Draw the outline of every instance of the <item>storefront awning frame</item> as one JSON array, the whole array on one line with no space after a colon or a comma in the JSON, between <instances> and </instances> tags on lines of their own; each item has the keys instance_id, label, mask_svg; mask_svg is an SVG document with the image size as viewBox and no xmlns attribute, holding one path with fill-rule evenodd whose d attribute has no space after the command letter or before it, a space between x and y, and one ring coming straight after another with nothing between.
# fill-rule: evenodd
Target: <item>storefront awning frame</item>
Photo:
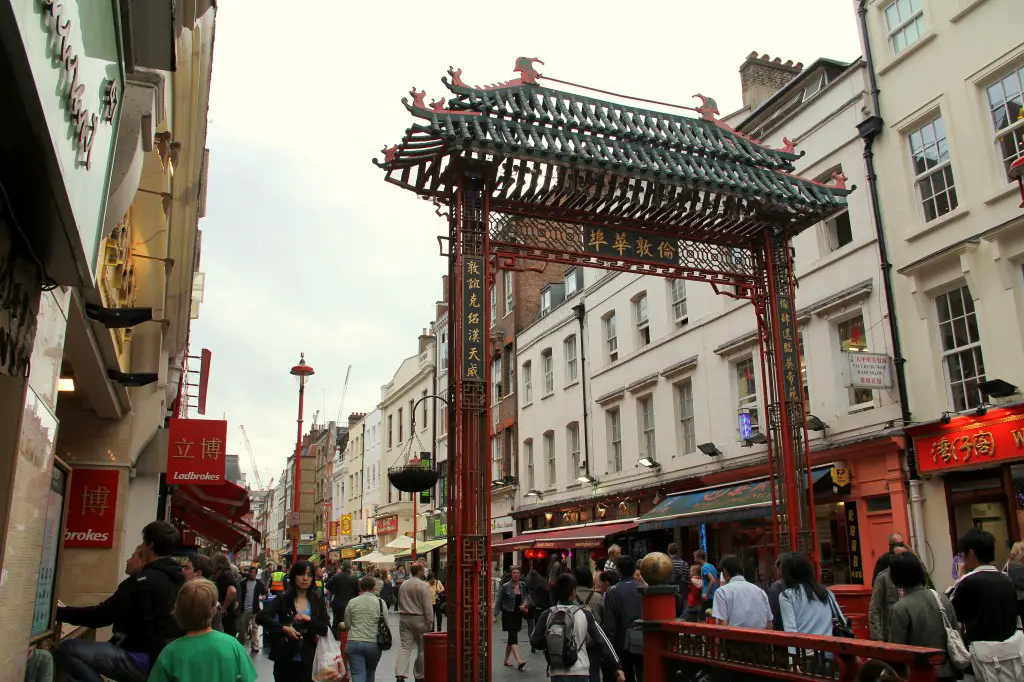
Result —
<instances>
[{"instance_id":1,"label":"storefront awning frame","mask_svg":"<svg viewBox=\"0 0 1024 682\"><path fill-rule=\"evenodd\" d=\"M634 530L638 526L639 519L629 519L604 522L595 522L573 526L527 531L517 536L492 542L492 549L508 552L534 548L541 549L593 549L603 547L607 538L612 535L616 535Z\"/></svg>"}]
</instances>

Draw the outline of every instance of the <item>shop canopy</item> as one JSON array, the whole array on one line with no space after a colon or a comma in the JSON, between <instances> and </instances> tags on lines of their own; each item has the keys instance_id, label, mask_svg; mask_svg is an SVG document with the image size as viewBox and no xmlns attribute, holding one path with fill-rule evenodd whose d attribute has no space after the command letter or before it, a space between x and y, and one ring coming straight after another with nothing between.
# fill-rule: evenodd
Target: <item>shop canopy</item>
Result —
<instances>
[{"instance_id":1,"label":"shop canopy","mask_svg":"<svg viewBox=\"0 0 1024 682\"><path fill-rule=\"evenodd\" d=\"M236 521L241 519L250 511L250 503L248 491L244 488L230 481L225 481L219 484L210 486L182 485L176 487L174 494L176 498L184 498L196 505L206 508L210 513Z\"/></svg>"},{"instance_id":2,"label":"shop canopy","mask_svg":"<svg viewBox=\"0 0 1024 682\"><path fill-rule=\"evenodd\" d=\"M227 481L214 486L194 486L188 485L176 486L172 499L172 513L180 522L207 540L224 545L234 552L244 546L250 537L259 542L261 533L241 519L249 512L250 506L248 491L233 483Z\"/></svg>"},{"instance_id":3,"label":"shop canopy","mask_svg":"<svg viewBox=\"0 0 1024 682\"><path fill-rule=\"evenodd\" d=\"M529 532L513 537L492 542L492 549L508 552L533 548L540 549L571 549L578 548L589 549L603 547L606 539L612 536L630 531L637 528L638 520L634 519L626 521L603 523L592 523L568 528Z\"/></svg>"},{"instance_id":4,"label":"shop canopy","mask_svg":"<svg viewBox=\"0 0 1024 682\"><path fill-rule=\"evenodd\" d=\"M640 531L689 526L711 522L722 522L767 517L771 514L772 495L770 481L766 478L736 484L670 495L652 510L639 519ZM812 484L816 484L830 474L831 467L812 469L811 476Z\"/></svg>"},{"instance_id":5,"label":"shop canopy","mask_svg":"<svg viewBox=\"0 0 1024 682\"><path fill-rule=\"evenodd\" d=\"M369 554L352 560L354 562L380 564L395 564L394 555L386 554L376 551Z\"/></svg>"},{"instance_id":6,"label":"shop canopy","mask_svg":"<svg viewBox=\"0 0 1024 682\"><path fill-rule=\"evenodd\" d=\"M416 542L416 548L417 556L424 555L446 545L447 543L447 538ZM409 549L400 551L393 555L394 558L399 559L411 557L411 548Z\"/></svg>"}]
</instances>

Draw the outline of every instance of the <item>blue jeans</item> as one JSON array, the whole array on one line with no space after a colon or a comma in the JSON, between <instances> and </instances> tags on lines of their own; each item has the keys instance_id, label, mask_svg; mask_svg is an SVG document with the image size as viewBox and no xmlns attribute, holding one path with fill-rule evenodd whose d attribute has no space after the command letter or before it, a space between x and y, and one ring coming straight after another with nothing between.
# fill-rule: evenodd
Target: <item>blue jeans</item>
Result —
<instances>
[{"instance_id":1,"label":"blue jeans","mask_svg":"<svg viewBox=\"0 0 1024 682\"><path fill-rule=\"evenodd\" d=\"M97 642L72 639L61 642L55 652L55 658L58 670L65 673L68 682L102 682L100 674L116 682L147 682L148 672L140 668L125 650L106 642Z\"/></svg>"},{"instance_id":2,"label":"blue jeans","mask_svg":"<svg viewBox=\"0 0 1024 682\"><path fill-rule=\"evenodd\" d=\"M382 650L375 642L355 641L349 640L346 647L346 653L350 667L351 682L373 682L375 678L375 671L382 655Z\"/></svg>"}]
</instances>

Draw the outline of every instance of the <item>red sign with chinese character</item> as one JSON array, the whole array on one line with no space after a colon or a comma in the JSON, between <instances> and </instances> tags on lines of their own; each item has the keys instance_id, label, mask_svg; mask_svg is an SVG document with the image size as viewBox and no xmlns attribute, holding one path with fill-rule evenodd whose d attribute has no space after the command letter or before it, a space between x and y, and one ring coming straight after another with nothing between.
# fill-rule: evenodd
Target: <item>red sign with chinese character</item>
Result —
<instances>
[{"instance_id":1,"label":"red sign with chinese character","mask_svg":"<svg viewBox=\"0 0 1024 682\"><path fill-rule=\"evenodd\" d=\"M119 480L119 469L73 469L67 504L67 519L64 540L64 548L113 548Z\"/></svg>"},{"instance_id":2,"label":"red sign with chinese character","mask_svg":"<svg viewBox=\"0 0 1024 682\"><path fill-rule=\"evenodd\" d=\"M1005 409L991 408L983 417L974 415L954 417L949 424L934 424L908 429L914 438L919 470L924 473L966 467L972 467L998 461L1024 459L1024 406Z\"/></svg>"},{"instance_id":3,"label":"red sign with chinese character","mask_svg":"<svg viewBox=\"0 0 1024 682\"><path fill-rule=\"evenodd\" d=\"M377 520L376 525L377 535L397 533L399 524L397 515L392 515L381 518Z\"/></svg>"},{"instance_id":4,"label":"red sign with chinese character","mask_svg":"<svg viewBox=\"0 0 1024 682\"><path fill-rule=\"evenodd\" d=\"M209 420L172 418L170 422L167 467L167 483L173 485L216 485L224 482L226 469L225 452L227 429L227 422L223 420Z\"/></svg>"}]
</instances>

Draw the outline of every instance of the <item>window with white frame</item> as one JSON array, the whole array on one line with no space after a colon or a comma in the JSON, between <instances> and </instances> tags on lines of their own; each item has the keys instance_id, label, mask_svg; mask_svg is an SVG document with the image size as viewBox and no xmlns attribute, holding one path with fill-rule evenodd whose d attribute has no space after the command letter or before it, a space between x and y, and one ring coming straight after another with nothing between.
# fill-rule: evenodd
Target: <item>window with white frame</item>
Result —
<instances>
[{"instance_id":1,"label":"window with white frame","mask_svg":"<svg viewBox=\"0 0 1024 682\"><path fill-rule=\"evenodd\" d=\"M514 310L514 273L510 270L503 270L503 283L505 302L505 315L507 315Z\"/></svg>"},{"instance_id":2,"label":"window with white frame","mask_svg":"<svg viewBox=\"0 0 1024 682\"><path fill-rule=\"evenodd\" d=\"M532 363L529 360L522 365L521 377L522 375L523 386L524 404L528 404L532 403Z\"/></svg>"},{"instance_id":3,"label":"window with white frame","mask_svg":"<svg viewBox=\"0 0 1024 682\"><path fill-rule=\"evenodd\" d=\"M862 313L857 314L843 321L837 323L836 327L841 351L846 352L868 352L864 319ZM874 400L873 392L870 388L848 388L850 407L869 405L873 404Z\"/></svg>"},{"instance_id":4,"label":"window with white frame","mask_svg":"<svg viewBox=\"0 0 1024 682\"><path fill-rule=\"evenodd\" d=\"M512 343L504 347L501 358L502 364L501 374L502 390L502 395L506 397L513 394L515 386L514 370L515 356Z\"/></svg>"},{"instance_id":5,"label":"window with white frame","mask_svg":"<svg viewBox=\"0 0 1024 682\"><path fill-rule=\"evenodd\" d=\"M446 407L441 407L437 415L438 421L438 433L440 437L446 434L448 429L448 411ZM441 391L437 394L443 399L447 399L447 394L445 391ZM442 406L446 405L446 403L442 402Z\"/></svg>"},{"instance_id":6,"label":"window with white frame","mask_svg":"<svg viewBox=\"0 0 1024 682\"><path fill-rule=\"evenodd\" d=\"M565 298L568 299L577 293L582 287L582 269L578 268L573 268L565 272L564 276L565 292Z\"/></svg>"},{"instance_id":7,"label":"window with white frame","mask_svg":"<svg viewBox=\"0 0 1024 682\"><path fill-rule=\"evenodd\" d=\"M527 490L535 489L536 487L533 442L532 438L524 441L524 450L526 462L526 478Z\"/></svg>"},{"instance_id":8,"label":"window with white frame","mask_svg":"<svg viewBox=\"0 0 1024 682\"><path fill-rule=\"evenodd\" d=\"M884 12L888 34L888 40L894 55L898 55L907 48L918 42L925 31L923 10L921 6L921 0L895 0L886 7Z\"/></svg>"},{"instance_id":9,"label":"window with white frame","mask_svg":"<svg viewBox=\"0 0 1024 682\"><path fill-rule=\"evenodd\" d=\"M443 372L447 371L448 361L448 351L447 332L443 331L441 334L440 343L440 367L438 368L439 372Z\"/></svg>"},{"instance_id":10,"label":"window with white frame","mask_svg":"<svg viewBox=\"0 0 1024 682\"><path fill-rule=\"evenodd\" d=\"M566 385L577 381L578 377L577 348L576 349L577 337L573 335L565 339L564 344L564 350L566 366Z\"/></svg>"},{"instance_id":11,"label":"window with white frame","mask_svg":"<svg viewBox=\"0 0 1024 682\"><path fill-rule=\"evenodd\" d=\"M824 228L825 236L829 252L834 252L853 241L851 220L848 211L844 211L824 221Z\"/></svg>"},{"instance_id":12,"label":"window with white frame","mask_svg":"<svg viewBox=\"0 0 1024 682\"><path fill-rule=\"evenodd\" d=\"M622 470L622 446L621 413L617 407L606 412L606 418L608 434L609 450L608 465L611 473L615 473Z\"/></svg>"},{"instance_id":13,"label":"window with white frame","mask_svg":"<svg viewBox=\"0 0 1024 682\"><path fill-rule=\"evenodd\" d=\"M688 319L687 298L686 293L685 280L681 279L671 279L669 282L669 291L672 310L672 316L676 327L681 327L688 323Z\"/></svg>"},{"instance_id":14,"label":"window with white frame","mask_svg":"<svg viewBox=\"0 0 1024 682\"><path fill-rule=\"evenodd\" d=\"M736 380L737 410L738 414L749 413L751 434L759 432L759 409L753 358L748 357L735 363L734 368Z\"/></svg>"},{"instance_id":15,"label":"window with white frame","mask_svg":"<svg viewBox=\"0 0 1024 682\"><path fill-rule=\"evenodd\" d=\"M974 408L982 404L984 397L977 386L985 380L985 369L974 303L969 287L966 285L936 297L937 314L941 344L943 368L950 396L953 411L958 412Z\"/></svg>"},{"instance_id":16,"label":"window with white frame","mask_svg":"<svg viewBox=\"0 0 1024 682\"><path fill-rule=\"evenodd\" d=\"M547 486L553 489L556 485L556 471L555 448L555 439L553 431L544 432L543 439L544 456L547 464Z\"/></svg>"},{"instance_id":17,"label":"window with white frame","mask_svg":"<svg viewBox=\"0 0 1024 682\"><path fill-rule=\"evenodd\" d=\"M618 358L617 333L616 328L616 316L614 311L605 315L602 320L602 325L606 351L610 362L615 362Z\"/></svg>"},{"instance_id":18,"label":"window with white frame","mask_svg":"<svg viewBox=\"0 0 1024 682\"><path fill-rule=\"evenodd\" d=\"M398 419L398 441L400 444L403 440L403 429L404 425L403 416L403 408L398 408L397 415Z\"/></svg>"},{"instance_id":19,"label":"window with white frame","mask_svg":"<svg viewBox=\"0 0 1024 682\"><path fill-rule=\"evenodd\" d=\"M569 479L570 483L576 482L576 478L580 475L581 467L580 436L579 425L576 421L567 425L566 432L566 442L570 455L570 474Z\"/></svg>"},{"instance_id":20,"label":"window with white frame","mask_svg":"<svg viewBox=\"0 0 1024 682\"><path fill-rule=\"evenodd\" d=\"M995 142L1000 158L1004 165L1004 171L1008 171L1011 164L1024 154L1024 96L1024 65L987 87L987 98L995 134Z\"/></svg>"},{"instance_id":21,"label":"window with white frame","mask_svg":"<svg viewBox=\"0 0 1024 682\"><path fill-rule=\"evenodd\" d=\"M541 356L542 362L543 384L543 395L546 396L552 394L554 390L553 371L553 362L552 351L550 348L543 350Z\"/></svg>"},{"instance_id":22,"label":"window with white frame","mask_svg":"<svg viewBox=\"0 0 1024 682\"><path fill-rule=\"evenodd\" d=\"M501 435L497 435L491 438L491 448L492 468L491 481L497 481L501 480L503 476L502 465L502 439Z\"/></svg>"},{"instance_id":23,"label":"window with white frame","mask_svg":"<svg viewBox=\"0 0 1024 682\"><path fill-rule=\"evenodd\" d=\"M489 289L490 305L490 324L493 326L496 322L498 318L497 315L497 291L496 286L492 284Z\"/></svg>"},{"instance_id":24,"label":"window with white frame","mask_svg":"<svg viewBox=\"0 0 1024 682\"><path fill-rule=\"evenodd\" d=\"M696 451L696 445L695 424L693 403L692 384L690 379L686 379L674 385L675 403L675 409L678 426L677 439L683 454L688 454Z\"/></svg>"},{"instance_id":25,"label":"window with white frame","mask_svg":"<svg viewBox=\"0 0 1024 682\"><path fill-rule=\"evenodd\" d=\"M654 402L652 395L648 394L637 400L638 421L640 436L639 442L640 458L648 457L652 460L656 460L656 444Z\"/></svg>"},{"instance_id":26,"label":"window with white frame","mask_svg":"<svg viewBox=\"0 0 1024 682\"><path fill-rule=\"evenodd\" d=\"M550 287L547 287L541 291L541 316L545 315L550 311L552 307L553 294Z\"/></svg>"},{"instance_id":27,"label":"window with white frame","mask_svg":"<svg viewBox=\"0 0 1024 682\"><path fill-rule=\"evenodd\" d=\"M500 400L502 394L501 383L501 357L494 357L492 361L491 388L492 386L492 401L496 403Z\"/></svg>"},{"instance_id":28,"label":"window with white frame","mask_svg":"<svg viewBox=\"0 0 1024 682\"><path fill-rule=\"evenodd\" d=\"M633 302L634 315L637 331L637 347L642 348L650 344L651 340L649 322L648 301L646 293L639 295Z\"/></svg>"},{"instance_id":29,"label":"window with white frame","mask_svg":"<svg viewBox=\"0 0 1024 682\"><path fill-rule=\"evenodd\" d=\"M909 140L915 176L915 182L922 207L925 222L929 222L957 208L958 203L944 123L941 115L909 134Z\"/></svg>"}]
</instances>

